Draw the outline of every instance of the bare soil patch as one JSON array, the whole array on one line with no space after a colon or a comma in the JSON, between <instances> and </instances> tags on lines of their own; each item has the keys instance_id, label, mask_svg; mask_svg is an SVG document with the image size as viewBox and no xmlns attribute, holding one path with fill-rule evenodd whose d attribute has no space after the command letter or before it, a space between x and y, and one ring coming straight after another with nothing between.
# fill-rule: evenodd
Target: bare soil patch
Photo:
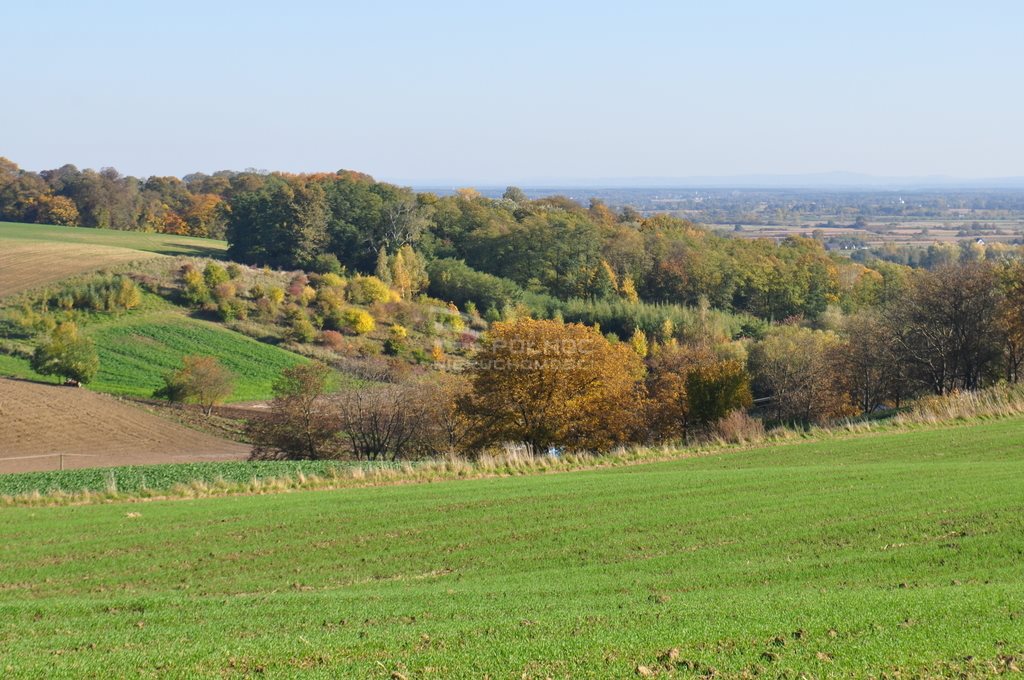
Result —
<instances>
[{"instance_id":1,"label":"bare soil patch","mask_svg":"<svg viewBox=\"0 0 1024 680\"><path fill-rule=\"evenodd\" d=\"M60 466L60 454L64 454L64 468L73 468L244 459L249 453L249 446L200 432L152 414L125 401L79 388L53 386L0 378L0 473L52 470Z\"/></svg>"}]
</instances>

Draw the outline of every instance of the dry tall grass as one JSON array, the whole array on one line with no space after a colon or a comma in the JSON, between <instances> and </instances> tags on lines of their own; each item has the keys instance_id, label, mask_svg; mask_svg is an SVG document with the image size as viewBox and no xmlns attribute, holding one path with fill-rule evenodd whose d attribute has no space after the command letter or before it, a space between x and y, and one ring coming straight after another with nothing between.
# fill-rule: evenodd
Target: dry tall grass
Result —
<instances>
[{"instance_id":1,"label":"dry tall grass","mask_svg":"<svg viewBox=\"0 0 1024 680\"><path fill-rule=\"evenodd\" d=\"M922 398L915 403L911 410L896 417L893 421L898 424L936 423L977 418L1005 417L1024 414L1024 386L1002 384L984 390L969 392L958 392L943 396L931 396Z\"/></svg>"}]
</instances>

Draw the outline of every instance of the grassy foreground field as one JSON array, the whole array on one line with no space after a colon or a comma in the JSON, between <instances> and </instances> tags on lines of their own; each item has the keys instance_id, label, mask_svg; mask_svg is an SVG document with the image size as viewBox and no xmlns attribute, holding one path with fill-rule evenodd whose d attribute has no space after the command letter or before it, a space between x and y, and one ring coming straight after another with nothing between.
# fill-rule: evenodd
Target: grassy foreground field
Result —
<instances>
[{"instance_id":1,"label":"grassy foreground field","mask_svg":"<svg viewBox=\"0 0 1024 680\"><path fill-rule=\"evenodd\" d=\"M1024 471L1022 418L962 426L802 443L673 462L563 474L203 500L38 508L0 510L0 672L6 677L407 677L466 678L627 677L646 673L677 677L808 676L989 676L1019 667L1024 649Z\"/></svg>"}]
</instances>

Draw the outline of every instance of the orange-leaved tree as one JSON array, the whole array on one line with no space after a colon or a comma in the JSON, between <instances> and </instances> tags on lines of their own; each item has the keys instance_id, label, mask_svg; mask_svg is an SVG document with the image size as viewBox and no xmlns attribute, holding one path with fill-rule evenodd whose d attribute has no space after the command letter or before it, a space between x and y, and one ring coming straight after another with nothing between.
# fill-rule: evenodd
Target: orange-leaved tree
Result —
<instances>
[{"instance_id":1,"label":"orange-leaved tree","mask_svg":"<svg viewBox=\"0 0 1024 680\"><path fill-rule=\"evenodd\" d=\"M749 376L741 363L736 359L720 359L710 346L704 344L690 345L673 344L662 347L649 361L648 387L650 396L649 425L652 435L660 439L688 438L691 428L713 424L734 410L748 408L752 402Z\"/></svg>"},{"instance_id":2,"label":"orange-leaved tree","mask_svg":"<svg viewBox=\"0 0 1024 680\"><path fill-rule=\"evenodd\" d=\"M471 369L472 390L462 401L462 409L475 421L476 447L498 442L523 442L535 455L552 449L604 451L630 440L641 428L644 395L642 360L627 344L612 344L595 329L579 324L564 324L558 321L521 318L513 321L495 323L485 337Z\"/></svg>"}]
</instances>

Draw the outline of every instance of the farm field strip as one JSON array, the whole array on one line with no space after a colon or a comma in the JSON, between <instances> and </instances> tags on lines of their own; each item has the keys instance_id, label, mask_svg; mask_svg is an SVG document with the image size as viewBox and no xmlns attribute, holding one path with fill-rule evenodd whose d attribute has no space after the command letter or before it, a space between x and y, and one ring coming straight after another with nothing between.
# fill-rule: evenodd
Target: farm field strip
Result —
<instances>
[{"instance_id":1,"label":"farm field strip","mask_svg":"<svg viewBox=\"0 0 1024 680\"><path fill-rule=\"evenodd\" d=\"M107 246L163 255L188 255L214 257L222 255L227 247L225 242L216 240L177 235L92 228L0 222L0 241L22 241L59 243L71 246Z\"/></svg>"},{"instance_id":2,"label":"farm field strip","mask_svg":"<svg viewBox=\"0 0 1024 680\"><path fill-rule=\"evenodd\" d=\"M402 463L386 461L367 462L320 460L273 461L231 461L124 466L107 468L86 468L60 471L53 470L15 474L0 474L0 495L16 495L37 492L44 494L54 491L75 492L83 491L104 492L114 487L120 492L135 493L145 490L156 492L167 491L177 484L230 482L245 483L255 480L269 480L296 476L300 474L326 476L332 472L353 469L400 468Z\"/></svg>"},{"instance_id":3,"label":"farm field strip","mask_svg":"<svg viewBox=\"0 0 1024 680\"><path fill-rule=\"evenodd\" d=\"M60 463L58 454L65 453L64 466L71 468L182 461L186 458L216 460L245 458L249 447L192 430L111 397L86 390L0 379L0 417L4 425L0 433L0 473L56 469Z\"/></svg>"},{"instance_id":4,"label":"farm field strip","mask_svg":"<svg viewBox=\"0 0 1024 680\"><path fill-rule=\"evenodd\" d=\"M44 242L6 242L0 237L0 297L40 287L72 276L101 268L156 256L151 254L121 248L92 245L75 245L70 247L64 244Z\"/></svg>"},{"instance_id":5,"label":"farm field strip","mask_svg":"<svg viewBox=\"0 0 1024 680\"><path fill-rule=\"evenodd\" d=\"M96 344L100 358L100 371L90 388L114 394L148 397L163 384L163 375L181 367L181 357L188 355L213 355L236 376L236 386L230 400L236 402L269 399L272 395L272 384L283 369L305 360L300 356L206 321L189 318L176 311L135 314L86 328Z\"/></svg>"}]
</instances>

